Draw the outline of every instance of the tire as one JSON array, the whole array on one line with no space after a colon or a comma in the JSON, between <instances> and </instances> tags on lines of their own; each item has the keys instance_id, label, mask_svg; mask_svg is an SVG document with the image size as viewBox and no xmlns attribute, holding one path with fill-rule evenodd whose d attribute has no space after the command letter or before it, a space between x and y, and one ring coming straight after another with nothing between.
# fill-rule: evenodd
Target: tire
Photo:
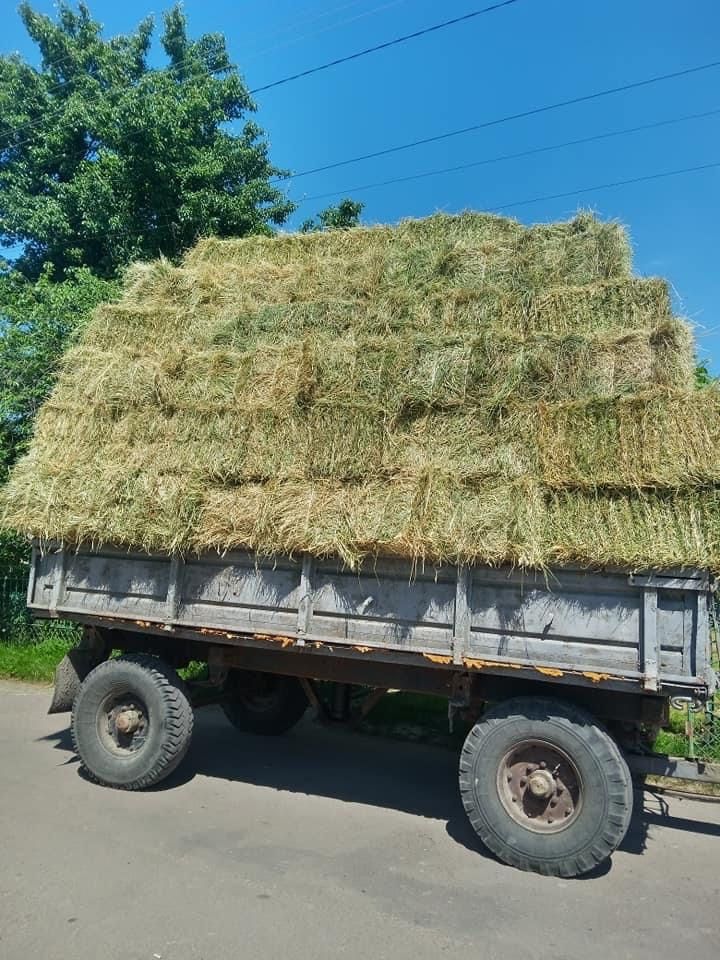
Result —
<instances>
[{"instance_id":1,"label":"tire","mask_svg":"<svg viewBox=\"0 0 720 960\"><path fill-rule=\"evenodd\" d=\"M156 657L134 653L103 662L87 675L73 704L71 724L72 742L85 772L99 784L120 789L139 790L152 786L167 777L181 762L189 747L193 728L193 711L183 684L174 670Z\"/></svg>"},{"instance_id":2,"label":"tire","mask_svg":"<svg viewBox=\"0 0 720 960\"><path fill-rule=\"evenodd\" d=\"M299 681L295 678L272 674L235 670L230 673L225 685L222 707L228 719L239 731L263 735L279 735L286 732L298 723L305 713L309 704L305 693Z\"/></svg>"},{"instance_id":3,"label":"tire","mask_svg":"<svg viewBox=\"0 0 720 960\"><path fill-rule=\"evenodd\" d=\"M572 705L551 699L519 698L504 702L487 713L469 732L461 754L459 779L461 798L472 825L485 846L504 862L520 869L558 877L573 877L586 873L607 859L624 839L630 822L633 803L633 791L630 771L615 741L591 715Z\"/></svg>"}]
</instances>

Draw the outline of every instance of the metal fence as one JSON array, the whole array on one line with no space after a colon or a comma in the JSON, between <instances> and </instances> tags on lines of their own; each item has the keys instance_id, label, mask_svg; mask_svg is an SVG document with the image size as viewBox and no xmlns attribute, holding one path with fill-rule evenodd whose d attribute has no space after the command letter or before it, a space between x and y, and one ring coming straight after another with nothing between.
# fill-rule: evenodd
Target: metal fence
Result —
<instances>
[{"instance_id":1,"label":"metal fence","mask_svg":"<svg viewBox=\"0 0 720 960\"><path fill-rule=\"evenodd\" d=\"M51 638L62 638L73 642L79 635L79 628L75 624L65 621L51 621L33 620L26 606L26 597L29 569L23 566L7 569L0 568L0 642L7 644L35 644Z\"/></svg>"}]
</instances>

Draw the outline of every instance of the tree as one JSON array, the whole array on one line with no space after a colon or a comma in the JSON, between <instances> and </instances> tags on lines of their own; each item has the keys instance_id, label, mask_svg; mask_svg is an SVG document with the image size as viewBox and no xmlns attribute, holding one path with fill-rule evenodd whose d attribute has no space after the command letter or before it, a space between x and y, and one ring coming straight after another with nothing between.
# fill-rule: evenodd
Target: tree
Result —
<instances>
[{"instance_id":1,"label":"tree","mask_svg":"<svg viewBox=\"0 0 720 960\"><path fill-rule=\"evenodd\" d=\"M704 388L716 382L716 378L711 375L707 362L697 362L695 369L695 386L698 388Z\"/></svg>"},{"instance_id":2,"label":"tree","mask_svg":"<svg viewBox=\"0 0 720 960\"><path fill-rule=\"evenodd\" d=\"M36 282L29 281L16 271L0 277L0 484L4 481L8 469L23 450L30 436L35 415L54 384L58 363L67 343L99 302L109 299L116 293L117 284L97 277L85 268L72 269L63 283L53 282L52 270L48 268Z\"/></svg>"},{"instance_id":3,"label":"tree","mask_svg":"<svg viewBox=\"0 0 720 960\"><path fill-rule=\"evenodd\" d=\"M357 226L364 206L361 202L353 201L346 198L335 206L331 206L320 212L317 217L308 219L302 223L300 230L304 233L328 229L346 229Z\"/></svg>"},{"instance_id":4,"label":"tree","mask_svg":"<svg viewBox=\"0 0 720 960\"><path fill-rule=\"evenodd\" d=\"M178 5L165 14L161 43L169 62L160 69L149 68L147 59L154 28L152 17L145 18L132 34L106 40L84 1L74 7L62 0L56 20L36 12L23 0L18 12L43 59L38 70L15 55L0 57L0 245L23 248L14 266L29 278L37 278L49 263L58 282L79 266L109 278L127 261L164 254L174 258L203 232L227 237L269 231L284 222L295 207L272 181L283 174L269 162L267 142L260 126L245 117L256 109L243 79L229 60L223 35L207 34L194 41L188 38L186 20ZM245 121L237 134L226 128L230 121Z\"/></svg>"}]
</instances>

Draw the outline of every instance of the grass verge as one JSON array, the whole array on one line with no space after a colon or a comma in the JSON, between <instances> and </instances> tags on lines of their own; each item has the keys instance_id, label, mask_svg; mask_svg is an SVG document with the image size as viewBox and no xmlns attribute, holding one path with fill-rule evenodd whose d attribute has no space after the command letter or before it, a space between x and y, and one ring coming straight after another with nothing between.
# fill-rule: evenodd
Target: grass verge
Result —
<instances>
[{"instance_id":1,"label":"grass verge","mask_svg":"<svg viewBox=\"0 0 720 960\"><path fill-rule=\"evenodd\" d=\"M67 633L49 632L40 639L30 643L0 641L0 677L35 682L52 682L56 666L62 658L76 642L76 638Z\"/></svg>"}]
</instances>

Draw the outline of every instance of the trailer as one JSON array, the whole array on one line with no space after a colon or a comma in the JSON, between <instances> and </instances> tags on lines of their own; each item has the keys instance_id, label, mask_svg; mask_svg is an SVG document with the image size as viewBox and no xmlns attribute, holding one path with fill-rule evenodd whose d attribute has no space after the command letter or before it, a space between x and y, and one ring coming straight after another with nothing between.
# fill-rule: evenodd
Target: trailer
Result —
<instances>
[{"instance_id":1,"label":"trailer","mask_svg":"<svg viewBox=\"0 0 720 960\"><path fill-rule=\"evenodd\" d=\"M667 718L671 697L698 704L710 700L717 684L711 661L711 622L714 582L701 570L648 571L561 569L538 571L480 566L419 566L400 560L374 560L352 571L336 561L303 556L270 559L244 552L183 557L109 549L34 547L27 603L34 615L75 621L83 626L83 638L58 669L52 711L72 710L71 729L74 746L88 775L102 785L133 790L155 785L177 767L189 747L193 723L193 693L176 672L193 660L209 665L202 699L218 701L235 727L258 734L280 734L294 726L311 704L332 718L347 718L350 688L368 690L356 711L365 712L390 688L446 696L450 718L461 715L472 723L459 760L459 788L470 822L484 844L505 863L550 875L574 876L587 872L611 855L626 834L633 808L633 774L655 773L720 783L720 766L653 755L648 748Z\"/></svg>"}]
</instances>

